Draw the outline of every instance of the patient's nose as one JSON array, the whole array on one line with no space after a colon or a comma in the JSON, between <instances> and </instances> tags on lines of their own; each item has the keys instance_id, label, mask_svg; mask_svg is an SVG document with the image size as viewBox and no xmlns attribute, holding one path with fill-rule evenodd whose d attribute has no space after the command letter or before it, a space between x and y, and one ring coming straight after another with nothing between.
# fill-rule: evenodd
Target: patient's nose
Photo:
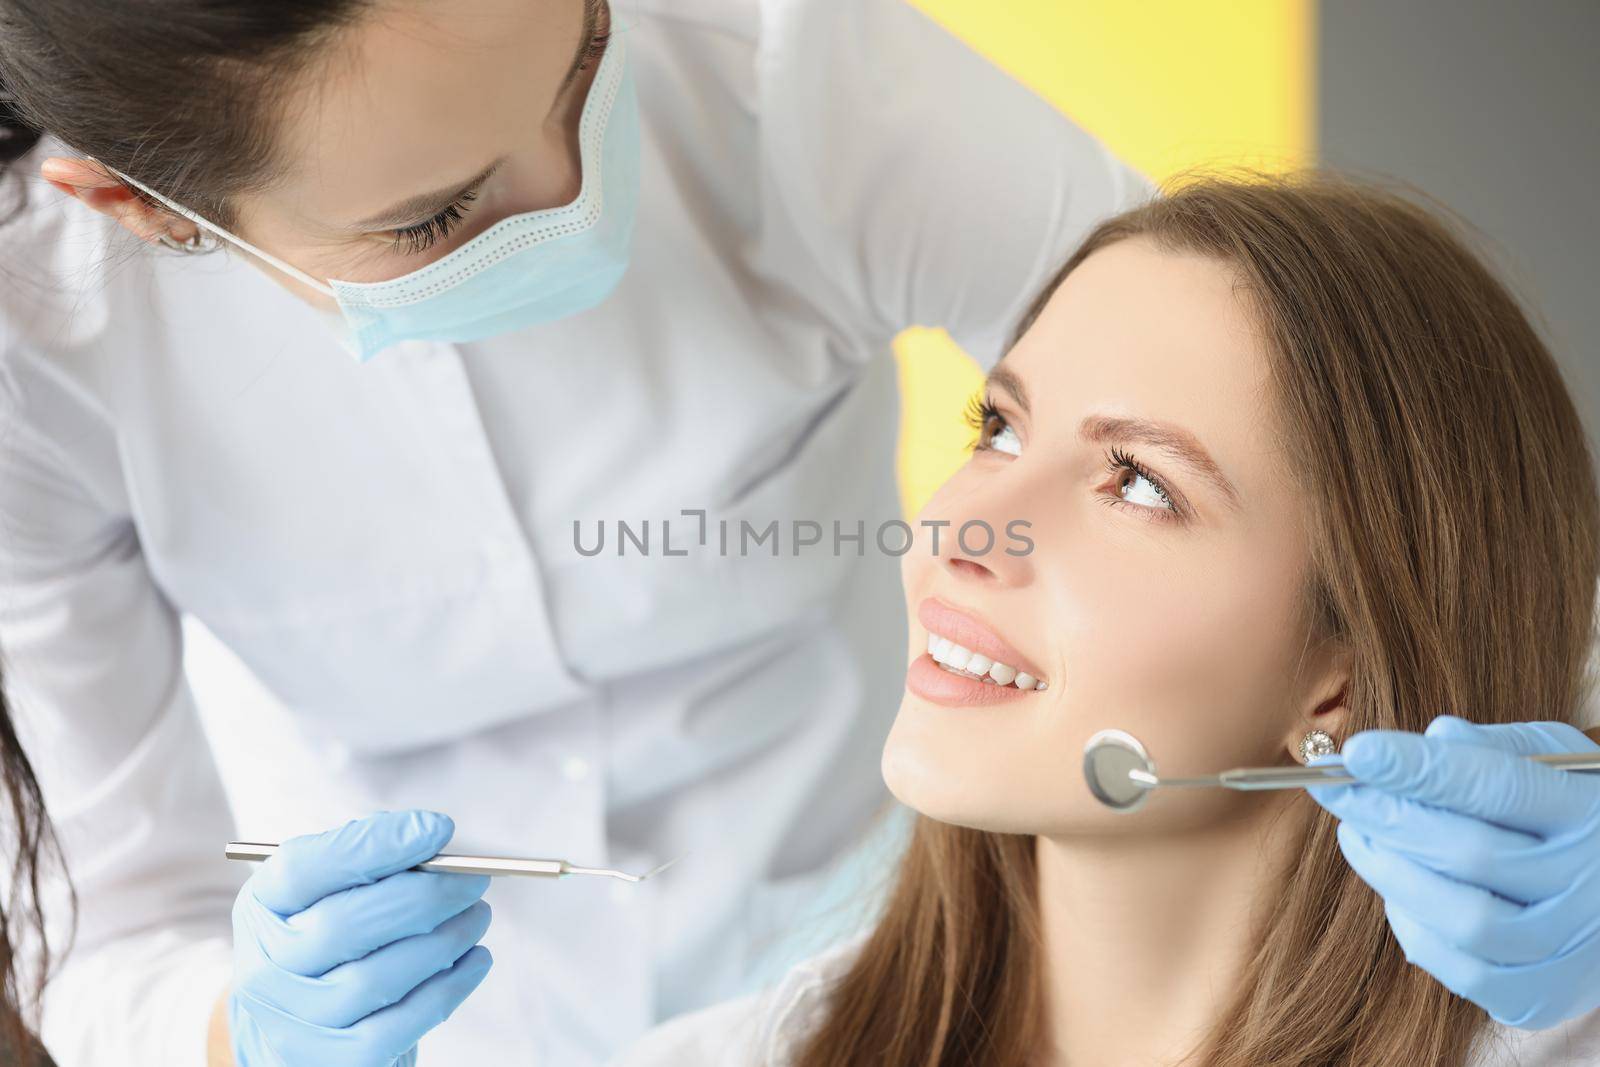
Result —
<instances>
[{"instance_id":1,"label":"patient's nose","mask_svg":"<svg viewBox=\"0 0 1600 1067\"><path fill-rule=\"evenodd\" d=\"M1016 537L1005 524L979 519L968 519L945 530L937 549L940 566L957 580L978 585L1001 587L1020 587L1032 581L1031 542Z\"/></svg>"}]
</instances>

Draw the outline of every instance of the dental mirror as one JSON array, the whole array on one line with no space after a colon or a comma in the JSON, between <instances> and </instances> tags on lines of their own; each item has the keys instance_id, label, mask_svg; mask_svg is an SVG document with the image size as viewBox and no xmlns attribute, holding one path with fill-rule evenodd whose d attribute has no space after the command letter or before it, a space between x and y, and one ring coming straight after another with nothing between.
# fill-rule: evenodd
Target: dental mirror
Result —
<instances>
[{"instance_id":1,"label":"dental mirror","mask_svg":"<svg viewBox=\"0 0 1600 1067\"><path fill-rule=\"evenodd\" d=\"M1136 771L1155 776L1155 766L1141 742L1130 734L1119 729L1105 729L1093 735L1085 746L1083 765L1085 779L1092 794L1105 805L1116 811L1125 813L1135 811L1144 804L1149 790L1135 781L1131 774Z\"/></svg>"},{"instance_id":2,"label":"dental mirror","mask_svg":"<svg viewBox=\"0 0 1600 1067\"><path fill-rule=\"evenodd\" d=\"M1140 808L1149 792L1157 788L1179 787L1194 788L1218 787L1243 791L1271 790L1357 783L1359 779L1347 773L1342 763L1333 761L1307 766L1235 768L1215 774L1186 778L1159 778L1154 762L1140 741L1123 730L1107 729L1094 734L1086 743L1083 764L1086 782L1092 794L1110 809L1125 814ZM1600 752L1526 755L1522 757L1562 771L1578 773L1600 773Z\"/></svg>"}]
</instances>

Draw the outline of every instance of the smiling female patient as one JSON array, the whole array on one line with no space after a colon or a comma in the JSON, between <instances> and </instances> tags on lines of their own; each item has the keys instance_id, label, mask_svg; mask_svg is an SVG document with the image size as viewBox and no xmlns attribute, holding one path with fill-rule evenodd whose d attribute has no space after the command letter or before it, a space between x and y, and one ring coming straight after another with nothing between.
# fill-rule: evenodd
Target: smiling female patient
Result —
<instances>
[{"instance_id":1,"label":"smiling female patient","mask_svg":"<svg viewBox=\"0 0 1600 1067\"><path fill-rule=\"evenodd\" d=\"M903 566L912 628L907 692L882 758L887 783L921 817L886 909L870 933L796 969L776 990L668 1023L636 1048L625 1064L778 1065L1353 1065L1568 1064L1575 1040L1600 1042L1592 1016L1549 1033L1506 1029L1406 960L1377 897L1340 854L1334 820L1303 793L1163 792L1126 817L1097 806L1077 770L1086 738L1107 726L1132 731L1170 775L1291 762L1312 729L1339 740L1372 727L1421 731L1444 710L1483 724L1576 716L1593 610L1600 518L1582 430L1553 361L1506 290L1428 213L1386 194L1317 176L1273 180L1201 181L1098 227L1037 302L976 409L976 449L923 513L952 523L1030 521L1028 555L919 547Z\"/></svg>"}]
</instances>

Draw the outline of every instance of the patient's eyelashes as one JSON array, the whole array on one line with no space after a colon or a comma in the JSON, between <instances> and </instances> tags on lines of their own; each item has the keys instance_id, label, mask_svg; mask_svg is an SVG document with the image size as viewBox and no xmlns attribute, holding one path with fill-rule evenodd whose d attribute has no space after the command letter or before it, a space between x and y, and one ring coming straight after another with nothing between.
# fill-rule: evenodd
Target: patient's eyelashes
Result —
<instances>
[{"instance_id":1,"label":"patient's eyelashes","mask_svg":"<svg viewBox=\"0 0 1600 1067\"><path fill-rule=\"evenodd\" d=\"M968 448L972 451L994 451L1016 456L1021 454L1020 438L1004 417L986 396L979 394L970 399L964 418L978 435Z\"/></svg>"},{"instance_id":2,"label":"patient's eyelashes","mask_svg":"<svg viewBox=\"0 0 1600 1067\"><path fill-rule=\"evenodd\" d=\"M1136 509L1145 513L1144 517L1158 521L1182 517L1182 512L1163 480L1148 470L1141 462L1118 447L1112 447L1107 458L1108 470L1112 477L1111 489L1115 495L1107 503Z\"/></svg>"}]
</instances>

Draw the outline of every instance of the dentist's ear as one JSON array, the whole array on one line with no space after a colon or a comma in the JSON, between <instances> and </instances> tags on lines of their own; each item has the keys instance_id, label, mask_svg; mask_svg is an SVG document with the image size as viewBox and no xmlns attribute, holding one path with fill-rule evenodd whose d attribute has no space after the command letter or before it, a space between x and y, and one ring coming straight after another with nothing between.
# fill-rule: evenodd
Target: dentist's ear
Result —
<instances>
[{"instance_id":1,"label":"dentist's ear","mask_svg":"<svg viewBox=\"0 0 1600 1067\"><path fill-rule=\"evenodd\" d=\"M1301 741L1310 730L1320 730L1332 737L1337 745L1349 736L1347 728L1350 714L1348 703L1354 656L1350 649L1341 642L1327 641L1322 647L1306 656L1302 672L1301 700L1284 739L1286 749L1298 763Z\"/></svg>"},{"instance_id":2,"label":"dentist's ear","mask_svg":"<svg viewBox=\"0 0 1600 1067\"><path fill-rule=\"evenodd\" d=\"M143 200L97 163L88 160L51 157L42 161L40 175L55 188L118 222L131 233L142 240L154 242L164 235L183 241L192 237L196 229L194 224Z\"/></svg>"}]
</instances>

